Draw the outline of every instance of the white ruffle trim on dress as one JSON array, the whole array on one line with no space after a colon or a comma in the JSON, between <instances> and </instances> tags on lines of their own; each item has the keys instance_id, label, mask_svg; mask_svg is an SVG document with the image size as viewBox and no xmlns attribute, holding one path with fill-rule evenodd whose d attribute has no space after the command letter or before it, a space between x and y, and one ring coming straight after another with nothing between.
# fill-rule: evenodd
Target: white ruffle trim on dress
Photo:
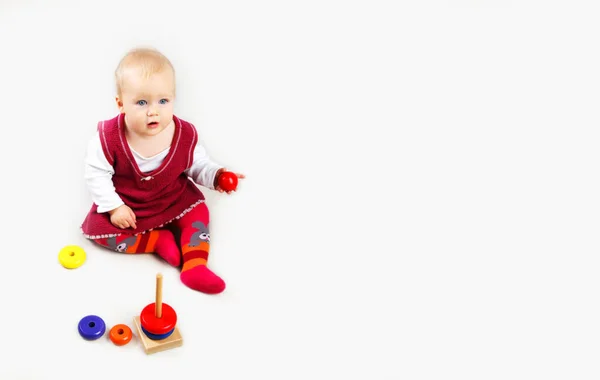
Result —
<instances>
[{"instance_id":1,"label":"white ruffle trim on dress","mask_svg":"<svg viewBox=\"0 0 600 380\"><path fill-rule=\"evenodd\" d=\"M174 221L175 220L179 219L189 212L198 205L206 201L203 200L199 200L199 201L190 206L177 216L170 220L156 227L133 234L135 236L149 232L155 229L160 228ZM81 228L83 235L88 239L94 239L107 238L114 237L122 235L121 233L113 234L90 235L83 233L83 229Z\"/></svg>"}]
</instances>

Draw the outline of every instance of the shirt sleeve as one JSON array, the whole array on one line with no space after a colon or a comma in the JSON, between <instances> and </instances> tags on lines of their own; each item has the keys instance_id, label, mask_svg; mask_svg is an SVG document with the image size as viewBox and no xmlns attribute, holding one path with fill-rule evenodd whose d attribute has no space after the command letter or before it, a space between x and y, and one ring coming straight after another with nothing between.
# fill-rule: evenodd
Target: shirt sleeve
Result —
<instances>
[{"instance_id":1,"label":"shirt sleeve","mask_svg":"<svg viewBox=\"0 0 600 380\"><path fill-rule=\"evenodd\" d=\"M99 132L96 132L96 135L89 141L86 154L85 163L85 172L84 176L87 187L90 192L92 200L98 206L97 213L103 213L112 210L124 204L122 200L116 192L112 179L114 173L114 169L107 160L102 149Z\"/></svg>"},{"instance_id":2,"label":"shirt sleeve","mask_svg":"<svg viewBox=\"0 0 600 380\"><path fill-rule=\"evenodd\" d=\"M186 170L186 174L196 183L209 189L214 190L214 182L215 176L219 169L224 168L221 165L211 160L207 153L206 149L197 141L193 154L193 161L191 167Z\"/></svg>"}]
</instances>

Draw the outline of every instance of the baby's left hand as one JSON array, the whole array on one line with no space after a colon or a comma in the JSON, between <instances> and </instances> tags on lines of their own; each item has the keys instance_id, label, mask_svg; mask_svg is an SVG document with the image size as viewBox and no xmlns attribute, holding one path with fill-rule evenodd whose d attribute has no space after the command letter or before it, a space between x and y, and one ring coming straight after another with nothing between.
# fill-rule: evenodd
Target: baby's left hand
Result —
<instances>
[{"instance_id":1,"label":"baby's left hand","mask_svg":"<svg viewBox=\"0 0 600 380\"><path fill-rule=\"evenodd\" d=\"M233 192L235 192L235 190L227 190L227 191L220 187L218 180L219 177L223 171L229 171L225 169L224 170L220 170L215 179L215 190L221 193L225 192L229 194L230 194ZM234 172L238 179L244 179L245 177L245 175L241 173L236 173Z\"/></svg>"}]
</instances>

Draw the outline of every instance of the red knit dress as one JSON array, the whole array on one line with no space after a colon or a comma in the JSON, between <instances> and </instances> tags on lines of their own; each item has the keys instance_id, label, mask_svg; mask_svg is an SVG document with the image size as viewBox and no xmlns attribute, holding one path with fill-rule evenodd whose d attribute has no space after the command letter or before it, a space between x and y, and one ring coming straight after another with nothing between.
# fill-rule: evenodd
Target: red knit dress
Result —
<instances>
[{"instance_id":1,"label":"red knit dress","mask_svg":"<svg viewBox=\"0 0 600 380\"><path fill-rule=\"evenodd\" d=\"M145 173L141 172L125 138L124 114L120 114L114 118L100 122L98 125L102 148L106 158L113 167L115 172L112 178L116 191L126 205L132 209L136 216L136 229L129 228L125 231L111 224L109 213L97 213L97 205L93 204L81 227L83 233L87 238L94 239L119 235L124 233L136 235L160 227L182 216L205 199L201 191L188 177L184 171L192 166L194 149L198 138L195 127L190 123L174 116L175 130L170 150L160 166L153 171Z\"/></svg>"}]
</instances>

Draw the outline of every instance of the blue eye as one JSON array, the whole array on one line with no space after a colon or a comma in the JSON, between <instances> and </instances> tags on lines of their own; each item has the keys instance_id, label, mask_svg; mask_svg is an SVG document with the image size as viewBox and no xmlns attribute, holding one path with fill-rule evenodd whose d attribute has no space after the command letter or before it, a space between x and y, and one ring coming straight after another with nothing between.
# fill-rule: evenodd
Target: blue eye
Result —
<instances>
[{"instance_id":1,"label":"blue eye","mask_svg":"<svg viewBox=\"0 0 600 380\"><path fill-rule=\"evenodd\" d=\"M161 104L165 104L169 101L166 99L162 99L158 102Z\"/></svg>"},{"instance_id":2,"label":"blue eye","mask_svg":"<svg viewBox=\"0 0 600 380\"><path fill-rule=\"evenodd\" d=\"M141 106L142 106L146 104L146 101L144 100L140 100L136 103Z\"/></svg>"}]
</instances>

